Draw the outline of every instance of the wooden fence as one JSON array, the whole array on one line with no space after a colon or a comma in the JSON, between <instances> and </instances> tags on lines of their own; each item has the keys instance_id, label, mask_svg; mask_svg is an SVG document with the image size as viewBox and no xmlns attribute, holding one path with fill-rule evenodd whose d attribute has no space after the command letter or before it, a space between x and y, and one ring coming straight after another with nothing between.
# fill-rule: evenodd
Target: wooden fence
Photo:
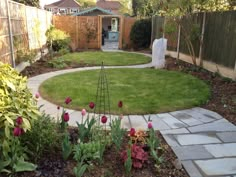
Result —
<instances>
[{"instance_id":1,"label":"wooden fence","mask_svg":"<svg viewBox=\"0 0 236 177\"><path fill-rule=\"evenodd\" d=\"M53 19L53 23L55 27L59 29L64 31L70 35L71 39L71 46L73 50L75 50L79 48L91 48L96 49L100 48L100 39L101 31L99 25L99 20L98 16L54 16ZM96 35L88 42L86 36L90 34L89 33L88 28L95 30Z\"/></svg>"},{"instance_id":2,"label":"wooden fence","mask_svg":"<svg viewBox=\"0 0 236 177\"><path fill-rule=\"evenodd\" d=\"M190 22L197 27L199 31L194 28L188 23L184 24L185 28L191 28L196 31L190 34L199 35L192 40L193 45L195 53L197 58L201 57L203 61L208 65L211 71L218 71L218 67L220 66L228 68L229 72L225 72L226 74L230 72L232 73L227 75L229 75L236 79L236 20L236 11L228 11L224 12L210 12L205 14L205 25L204 23L204 13L194 14ZM165 34L165 36L168 40L168 51L177 51L178 46L177 43L179 39L180 41L179 50L181 54L189 55L189 50L188 52L187 46L183 37L184 30L182 29L180 32L180 36L178 39L178 28L179 27L175 26L175 31L171 34ZM167 17L165 23L161 23L153 28L154 31L158 31L162 26L166 31L169 27L170 23ZM202 48L201 56L199 56L200 50L200 44L201 34L203 34ZM162 18L160 17L155 17L152 22L156 23L157 18ZM215 69L213 69L213 64L214 66Z\"/></svg>"},{"instance_id":3,"label":"wooden fence","mask_svg":"<svg viewBox=\"0 0 236 177\"><path fill-rule=\"evenodd\" d=\"M15 60L11 56L11 50L10 48L11 44L10 39L12 34L13 43L13 50L15 54L18 49L26 48L24 49L31 49L29 50L41 48L46 42L46 38L45 33L51 24L52 14L49 12L32 7L26 6L22 4L12 1L8 1L9 11L9 16L7 9L7 4L5 0L1 0L0 3L0 61L14 65ZM9 25L11 25L12 33L10 35ZM38 29L36 29L36 25L37 27ZM38 30L38 34L36 31ZM10 24L9 23L10 20Z\"/></svg>"},{"instance_id":4,"label":"wooden fence","mask_svg":"<svg viewBox=\"0 0 236 177\"><path fill-rule=\"evenodd\" d=\"M70 35L71 39L71 46L72 50L81 49L91 48L92 49L100 49L101 47L101 43L102 27L101 29L102 21L102 16L53 16L53 23L55 27L59 29L64 31ZM131 18L119 16L120 20L120 25L119 32L123 34L121 34L121 39L118 41L122 44L119 44L120 48L130 48L132 47L132 43L131 43L129 34L133 25L136 20L135 18ZM95 30L95 36L88 42L87 40L87 36L92 34L89 32L90 29Z\"/></svg>"}]
</instances>

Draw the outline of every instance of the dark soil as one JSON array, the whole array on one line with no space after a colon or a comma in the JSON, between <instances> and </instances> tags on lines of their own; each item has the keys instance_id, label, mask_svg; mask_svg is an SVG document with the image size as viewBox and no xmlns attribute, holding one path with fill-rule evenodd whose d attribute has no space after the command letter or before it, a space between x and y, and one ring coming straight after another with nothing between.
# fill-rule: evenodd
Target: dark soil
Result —
<instances>
[{"instance_id":1,"label":"dark soil","mask_svg":"<svg viewBox=\"0 0 236 177\"><path fill-rule=\"evenodd\" d=\"M141 169L136 169L132 168L130 177L188 177L188 175L184 169L184 168L178 166L176 162L176 157L170 147L166 143L158 131L157 136L159 137L160 143L163 150L158 154L162 154L163 162L157 167L154 166L155 163L153 159L149 156L148 160ZM62 158L61 152L53 152L50 154L48 154L43 157L38 164L37 172L25 172L20 174L18 173L15 177L74 177L73 170L77 163L71 158L65 162ZM112 177L110 176L119 177L125 177L125 169L123 164L119 153L117 153L114 146L110 146L112 147L107 148L104 154L104 160L102 164L95 162L91 168L85 172L84 177ZM123 146L124 150L128 144L129 137L126 135ZM76 132L75 129L71 129L70 132L71 136L75 137Z\"/></svg>"},{"instance_id":2,"label":"dark soil","mask_svg":"<svg viewBox=\"0 0 236 177\"><path fill-rule=\"evenodd\" d=\"M211 87L212 92L210 100L204 105L202 107L216 112L218 113L236 125L236 82L231 80L227 78L221 77L219 74L210 72L199 67L194 66L191 64L181 61L176 62L176 59L167 56L166 61L166 69L171 70L176 70L188 73L208 83ZM22 71L22 75L30 77L49 72L59 70L59 69L49 67L48 62L40 60L36 62L31 66L27 67L26 69ZM77 64L72 64L68 67L63 69L65 69L80 67L84 67L89 66L83 63ZM151 54L150 50L143 50L138 52L147 53Z\"/></svg>"},{"instance_id":3,"label":"dark soil","mask_svg":"<svg viewBox=\"0 0 236 177\"><path fill-rule=\"evenodd\" d=\"M211 87L211 97L209 101L204 105L200 106L206 109L208 109L218 113L225 118L236 125L236 82L231 80L231 79L220 76L218 73L213 73L199 67L194 66L191 64L182 61L178 61L178 64L176 60L176 59L171 58L167 58L166 61L166 69L171 70L176 70L191 74L192 75L208 83Z\"/></svg>"}]
</instances>

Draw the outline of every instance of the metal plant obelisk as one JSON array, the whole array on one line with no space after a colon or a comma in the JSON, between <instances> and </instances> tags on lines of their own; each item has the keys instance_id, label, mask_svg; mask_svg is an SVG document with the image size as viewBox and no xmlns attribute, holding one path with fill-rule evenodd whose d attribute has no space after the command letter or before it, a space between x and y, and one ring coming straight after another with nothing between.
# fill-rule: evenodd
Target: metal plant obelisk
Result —
<instances>
[{"instance_id":1,"label":"metal plant obelisk","mask_svg":"<svg viewBox=\"0 0 236 177\"><path fill-rule=\"evenodd\" d=\"M94 114L97 113L98 115L99 120L98 120L100 123L100 118L105 115L106 116L110 119L111 119L110 114L110 101L109 92L108 83L104 66L102 61L102 63L101 68L99 76L97 88L96 101L96 105L94 110Z\"/></svg>"}]
</instances>

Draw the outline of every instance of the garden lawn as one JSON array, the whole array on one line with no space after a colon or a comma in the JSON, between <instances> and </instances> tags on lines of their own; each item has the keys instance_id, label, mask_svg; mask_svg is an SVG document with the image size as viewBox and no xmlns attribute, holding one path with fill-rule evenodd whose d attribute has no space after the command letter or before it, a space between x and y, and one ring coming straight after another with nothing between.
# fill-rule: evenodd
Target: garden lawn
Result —
<instances>
[{"instance_id":1,"label":"garden lawn","mask_svg":"<svg viewBox=\"0 0 236 177\"><path fill-rule=\"evenodd\" d=\"M109 85L110 98L111 102L111 113L119 113L117 106L119 100L123 100L123 105L122 114L149 114L172 111L197 106L206 103L210 96L210 90L208 85L204 82L190 75L174 71L150 69L106 69L107 77ZM69 96L73 100L71 104L66 107L77 110L84 108L88 109L89 102L94 101L95 103L98 79L100 70L92 70L90 71L86 71L71 73L54 77L44 82L40 87L40 93L42 97L58 105L64 105L64 99Z\"/></svg>"},{"instance_id":2,"label":"garden lawn","mask_svg":"<svg viewBox=\"0 0 236 177\"><path fill-rule=\"evenodd\" d=\"M64 55L58 58L70 63L70 62L80 64L96 65L100 66L103 61L104 63L104 65L111 66L117 66L132 65L143 64L151 62L151 58L142 54L131 53L125 52L104 52L98 51L96 52L87 52L71 53Z\"/></svg>"}]
</instances>

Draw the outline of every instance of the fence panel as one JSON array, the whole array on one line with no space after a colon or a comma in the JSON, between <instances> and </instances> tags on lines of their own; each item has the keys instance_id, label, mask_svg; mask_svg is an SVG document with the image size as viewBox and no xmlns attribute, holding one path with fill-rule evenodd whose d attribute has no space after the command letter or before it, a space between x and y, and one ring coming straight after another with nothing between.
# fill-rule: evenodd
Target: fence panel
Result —
<instances>
[{"instance_id":1,"label":"fence panel","mask_svg":"<svg viewBox=\"0 0 236 177\"><path fill-rule=\"evenodd\" d=\"M163 17L157 16L153 16L152 19L152 32L151 39L151 43L156 39L158 39L162 37L163 37L164 24L165 18Z\"/></svg>"},{"instance_id":2,"label":"fence panel","mask_svg":"<svg viewBox=\"0 0 236 177\"><path fill-rule=\"evenodd\" d=\"M203 59L206 60L214 62L218 64L221 64L227 67L233 68L235 67L236 57L236 19L236 11L228 11L230 12L226 12L218 13L220 12L211 13L207 13L206 18L206 25L204 38L203 45Z\"/></svg>"},{"instance_id":3,"label":"fence panel","mask_svg":"<svg viewBox=\"0 0 236 177\"><path fill-rule=\"evenodd\" d=\"M51 24L52 14L49 12L32 7L26 6L22 4L12 1L8 1L9 3L9 7L10 19L12 30L13 39L14 53L18 50L23 49L38 49L46 44L46 38L45 33ZM5 0L1 0L0 3L0 61L7 63L11 63L10 56L11 53L10 48L9 35L8 22L7 9L7 5ZM35 21L39 21L39 29L35 30L37 26ZM36 31L38 31L37 33L41 35L36 35Z\"/></svg>"},{"instance_id":4,"label":"fence panel","mask_svg":"<svg viewBox=\"0 0 236 177\"><path fill-rule=\"evenodd\" d=\"M123 38L122 44L122 48L127 48L127 49L132 47L132 43L130 39L130 32L132 28L132 27L136 21L136 18L124 17L123 26L123 34L122 38Z\"/></svg>"}]
</instances>

